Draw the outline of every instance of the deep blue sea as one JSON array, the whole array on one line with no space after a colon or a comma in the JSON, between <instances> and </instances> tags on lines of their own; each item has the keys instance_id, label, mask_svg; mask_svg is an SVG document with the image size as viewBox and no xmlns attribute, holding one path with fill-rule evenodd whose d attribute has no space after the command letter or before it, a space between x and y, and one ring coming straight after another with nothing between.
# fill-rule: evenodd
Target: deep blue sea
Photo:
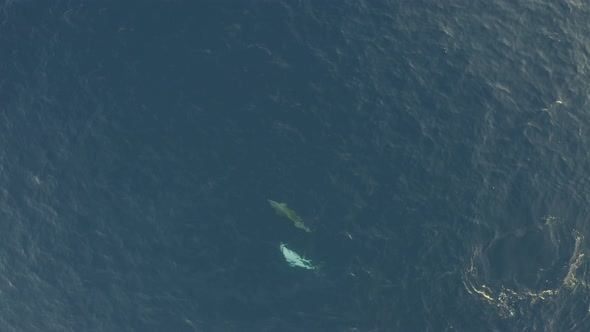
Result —
<instances>
[{"instance_id":1,"label":"deep blue sea","mask_svg":"<svg viewBox=\"0 0 590 332\"><path fill-rule=\"evenodd\" d=\"M590 331L590 2L578 0L474 1L260 1L57 1L0 0L0 331L327 332L466 331Z\"/></svg>"}]
</instances>

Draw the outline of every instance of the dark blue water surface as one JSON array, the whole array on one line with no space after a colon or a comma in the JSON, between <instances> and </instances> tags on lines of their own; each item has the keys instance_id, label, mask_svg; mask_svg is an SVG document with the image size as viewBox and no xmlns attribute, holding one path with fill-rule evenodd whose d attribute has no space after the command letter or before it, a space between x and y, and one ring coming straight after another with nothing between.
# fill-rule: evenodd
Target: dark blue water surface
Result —
<instances>
[{"instance_id":1,"label":"dark blue water surface","mask_svg":"<svg viewBox=\"0 0 590 332\"><path fill-rule=\"evenodd\" d=\"M590 5L583 1L313 1L247 1L233 2L157 1L2 1L0 7L0 331L342 331L346 332L421 331L590 331L590 202ZM306 232L273 211L267 199L287 204L312 232ZM315 271L289 265L278 246L282 244L311 261Z\"/></svg>"}]
</instances>

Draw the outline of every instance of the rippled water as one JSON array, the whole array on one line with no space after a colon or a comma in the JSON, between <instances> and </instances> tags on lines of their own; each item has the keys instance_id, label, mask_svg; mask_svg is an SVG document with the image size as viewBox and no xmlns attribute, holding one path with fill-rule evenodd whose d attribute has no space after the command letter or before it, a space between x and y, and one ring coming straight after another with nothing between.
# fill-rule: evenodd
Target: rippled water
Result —
<instances>
[{"instance_id":1,"label":"rippled water","mask_svg":"<svg viewBox=\"0 0 590 332\"><path fill-rule=\"evenodd\" d=\"M396 2L245 2L231 5L165 1L133 5L121 2L5 1L0 4L0 240L0 331L585 331L589 330L588 239L588 129L588 46L590 7L584 2L495 1L466 4ZM313 270L289 265L280 249L281 244L312 264ZM291 212L277 215L267 200L287 204Z\"/></svg>"}]
</instances>

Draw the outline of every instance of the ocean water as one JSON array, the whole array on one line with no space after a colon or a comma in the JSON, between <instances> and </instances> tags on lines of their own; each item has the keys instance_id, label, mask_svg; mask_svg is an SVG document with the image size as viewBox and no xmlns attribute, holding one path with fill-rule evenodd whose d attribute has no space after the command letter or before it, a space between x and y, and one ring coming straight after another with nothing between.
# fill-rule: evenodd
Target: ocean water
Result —
<instances>
[{"instance_id":1,"label":"ocean water","mask_svg":"<svg viewBox=\"0 0 590 332\"><path fill-rule=\"evenodd\" d=\"M362 332L405 331L590 331L589 211L590 183L590 5L583 1L479 1L475 2L377 1L245 1L232 3L180 1L1 1L0 6L0 331L327 331ZM309 261L313 270L290 265L281 251L281 244ZM268 200L284 203L301 218L297 224L276 213Z\"/></svg>"}]
</instances>

